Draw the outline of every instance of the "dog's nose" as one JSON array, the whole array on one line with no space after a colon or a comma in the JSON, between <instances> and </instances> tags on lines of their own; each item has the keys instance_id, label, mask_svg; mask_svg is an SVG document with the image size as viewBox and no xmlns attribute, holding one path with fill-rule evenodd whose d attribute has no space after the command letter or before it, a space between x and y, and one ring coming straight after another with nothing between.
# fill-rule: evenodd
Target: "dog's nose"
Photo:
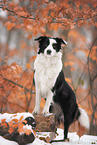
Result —
<instances>
[{"instance_id":1,"label":"dog's nose","mask_svg":"<svg viewBox=\"0 0 97 145\"><path fill-rule=\"evenodd\" d=\"M51 50L47 50L47 54L51 55L49 54L51 54Z\"/></svg>"}]
</instances>

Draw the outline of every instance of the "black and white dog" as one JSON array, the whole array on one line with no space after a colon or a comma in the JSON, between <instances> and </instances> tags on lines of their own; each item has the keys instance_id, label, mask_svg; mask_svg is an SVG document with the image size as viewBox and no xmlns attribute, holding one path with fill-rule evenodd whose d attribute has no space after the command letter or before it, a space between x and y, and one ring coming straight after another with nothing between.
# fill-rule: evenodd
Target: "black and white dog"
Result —
<instances>
[{"instance_id":1,"label":"black and white dog","mask_svg":"<svg viewBox=\"0 0 97 145\"><path fill-rule=\"evenodd\" d=\"M78 106L76 102L76 98L74 93L73 91L66 81L62 70L62 62L61 57L62 59L61 46L63 44L67 45L66 44L68 43L60 38L54 38L43 36L42 36L34 40L39 42L39 49L37 57L34 64L35 75L34 76L36 91L36 98L35 107L33 113L40 113L40 105L41 97L47 98L46 99L46 101L45 106L42 113L45 114L50 112L48 111L55 113L58 119L62 118L62 119L64 122L64 140L67 139L68 129L71 123L78 119L81 125L89 129L89 119L87 114L85 110L83 109L78 108Z\"/></svg>"}]
</instances>

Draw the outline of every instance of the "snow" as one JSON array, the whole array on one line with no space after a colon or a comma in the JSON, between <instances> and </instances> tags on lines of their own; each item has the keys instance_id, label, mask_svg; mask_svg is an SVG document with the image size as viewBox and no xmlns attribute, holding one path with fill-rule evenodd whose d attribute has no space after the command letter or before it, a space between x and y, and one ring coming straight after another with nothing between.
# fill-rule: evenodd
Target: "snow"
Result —
<instances>
[{"instance_id":1,"label":"snow","mask_svg":"<svg viewBox=\"0 0 97 145\"><path fill-rule=\"evenodd\" d=\"M37 133L37 137L33 143L26 144L29 145L89 145L93 144L97 145L97 136L85 135L84 135L81 137L78 136L76 132L70 133L69 131L68 136L70 140L69 142L56 142L58 143L54 142L50 144L50 143L43 142L45 141L39 139L40 136L44 137L49 136L49 132L47 132L39 133L41 132ZM18 145L18 143L15 143L17 142L7 140L0 136L0 145ZM58 129L57 131L59 135L55 138L58 139L56 140L61 139L63 138L63 131L62 129Z\"/></svg>"},{"instance_id":2,"label":"snow","mask_svg":"<svg viewBox=\"0 0 97 145\"><path fill-rule=\"evenodd\" d=\"M0 145L17 145L19 144L13 141L10 141L6 139L4 139L1 135L0 137Z\"/></svg>"},{"instance_id":3,"label":"snow","mask_svg":"<svg viewBox=\"0 0 97 145\"><path fill-rule=\"evenodd\" d=\"M30 130L33 135L36 136L33 130L31 125L26 124L26 125L23 126L23 129L25 130L26 129ZM25 134L25 132L23 131L23 132L18 133L21 135Z\"/></svg>"},{"instance_id":4,"label":"snow","mask_svg":"<svg viewBox=\"0 0 97 145\"><path fill-rule=\"evenodd\" d=\"M51 144L51 145L76 145L88 145L95 144L97 145L97 136L85 135L84 135L81 137L78 136L76 132L71 133L69 132L68 134L69 142L57 142L57 143L55 142L51 143ZM23 113L10 114L8 113L0 114L0 124L2 121L2 119L6 119L6 122L10 122L13 119L17 119L22 121L23 120L28 117L30 117L34 118L34 117L31 113L27 112L23 112ZM50 134L52 133L48 132L37 132L36 134L36 138L34 142L27 144L28 145L50 145L49 143L44 142L44 141L39 139L39 137L44 137L42 138L50 137ZM0 145L20 145L16 142L12 141L10 141L6 139L1 136L0 137ZM58 140L63 139L63 129L59 129L58 127L57 132L60 135L56 136L56 138L54 139ZM31 129L31 131L34 131L31 128L31 125L25 124L27 125L23 126L29 129Z\"/></svg>"},{"instance_id":5,"label":"snow","mask_svg":"<svg viewBox=\"0 0 97 145\"><path fill-rule=\"evenodd\" d=\"M1 122L2 119L7 119L4 121L9 122L14 119L16 119L20 120L21 116L22 117L21 121L24 120L26 119L24 118L30 117L34 118L34 117L31 113L27 112L23 112L23 113L9 114L9 113L0 114L0 122L1 124L2 120Z\"/></svg>"}]
</instances>

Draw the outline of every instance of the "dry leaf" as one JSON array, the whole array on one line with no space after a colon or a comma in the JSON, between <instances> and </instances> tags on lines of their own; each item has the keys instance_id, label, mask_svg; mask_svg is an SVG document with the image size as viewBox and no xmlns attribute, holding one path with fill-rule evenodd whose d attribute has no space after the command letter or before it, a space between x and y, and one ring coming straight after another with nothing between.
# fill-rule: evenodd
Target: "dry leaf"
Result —
<instances>
[{"instance_id":1,"label":"dry leaf","mask_svg":"<svg viewBox=\"0 0 97 145\"><path fill-rule=\"evenodd\" d=\"M31 64L29 63L27 63L26 66L28 70L31 69Z\"/></svg>"}]
</instances>

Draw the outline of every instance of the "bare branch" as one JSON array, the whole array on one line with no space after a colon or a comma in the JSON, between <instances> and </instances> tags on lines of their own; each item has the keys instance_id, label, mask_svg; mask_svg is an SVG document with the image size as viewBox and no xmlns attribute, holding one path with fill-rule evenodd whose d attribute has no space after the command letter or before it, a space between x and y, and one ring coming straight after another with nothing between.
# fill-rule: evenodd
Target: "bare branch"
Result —
<instances>
[{"instance_id":1,"label":"bare branch","mask_svg":"<svg viewBox=\"0 0 97 145\"><path fill-rule=\"evenodd\" d=\"M4 9L12 13L17 16L19 15L15 13L17 12L13 12L15 11L8 9L10 8L6 8ZM19 17L27 19L28 18L29 19L36 20L36 18L30 17L21 16ZM1 9L3 9L3 6L0 6Z\"/></svg>"},{"instance_id":2,"label":"bare branch","mask_svg":"<svg viewBox=\"0 0 97 145\"><path fill-rule=\"evenodd\" d=\"M59 23L63 25L64 27L65 22L61 20L62 21L57 20L57 18L56 18L61 11L62 13L63 8L63 7L59 9L61 10L58 11L54 17L53 16L51 21L49 22L58 24ZM97 14L94 15L89 17L85 19L82 17L83 18L79 18L79 17L73 20L69 17L70 18L66 17L67 19L71 19L73 22L72 23L76 24L78 21L83 20L88 20L92 18L97 17ZM40 20L35 18L36 17L26 16L28 17L24 16L21 15L20 17L24 19L38 20ZM12 13L17 16L19 15L14 11L10 9L5 7L4 9L11 13ZM3 9L3 5L1 6L0 7L2 9Z\"/></svg>"},{"instance_id":3,"label":"bare branch","mask_svg":"<svg viewBox=\"0 0 97 145\"><path fill-rule=\"evenodd\" d=\"M0 112L2 113L2 111L3 105L5 101L11 93L12 91L13 90L9 91L9 93L5 96L3 96L3 99L1 104L1 108ZM13 85L13 87L12 90L14 87Z\"/></svg>"},{"instance_id":4,"label":"bare branch","mask_svg":"<svg viewBox=\"0 0 97 145\"><path fill-rule=\"evenodd\" d=\"M8 78L3 77L3 79L15 85L20 87L20 88L24 89L29 92L33 94L35 94L35 91L33 91L17 83L12 81L13 80L6 79Z\"/></svg>"}]
</instances>

